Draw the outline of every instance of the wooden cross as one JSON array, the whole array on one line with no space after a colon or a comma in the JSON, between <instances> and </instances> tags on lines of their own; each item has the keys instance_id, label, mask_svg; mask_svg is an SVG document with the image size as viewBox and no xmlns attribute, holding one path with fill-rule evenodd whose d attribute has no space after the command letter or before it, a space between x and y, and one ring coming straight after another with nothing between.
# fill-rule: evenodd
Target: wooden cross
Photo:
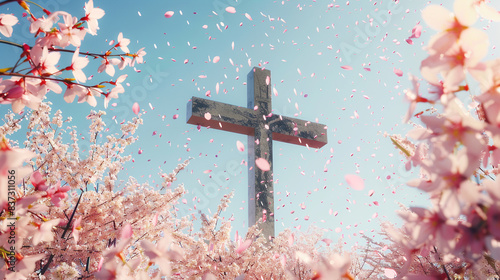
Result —
<instances>
[{"instance_id":1,"label":"wooden cross","mask_svg":"<svg viewBox=\"0 0 500 280\"><path fill-rule=\"evenodd\" d=\"M255 67L247 76L247 91L248 97L247 108L232 105L213 101L196 97L192 97L187 106L187 123L236 133L248 135L248 164L249 172L248 176L249 196L249 227L262 217L265 221L261 226L263 234L268 238L275 237L274 216L273 183L273 163L272 146L273 140L315 148L319 148L327 144L326 125L314 123L298 119L272 114L270 70L266 70ZM255 163L258 158L263 158L267 160L272 168L268 171L263 171L256 167ZM211 119L205 118L205 113L210 113Z\"/></svg>"}]
</instances>

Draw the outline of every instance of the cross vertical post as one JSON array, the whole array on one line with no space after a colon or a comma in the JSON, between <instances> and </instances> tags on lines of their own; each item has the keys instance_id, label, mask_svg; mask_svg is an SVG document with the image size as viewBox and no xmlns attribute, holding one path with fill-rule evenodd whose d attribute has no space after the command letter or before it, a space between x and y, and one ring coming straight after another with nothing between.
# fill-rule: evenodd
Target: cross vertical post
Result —
<instances>
[{"instance_id":1,"label":"cross vertical post","mask_svg":"<svg viewBox=\"0 0 500 280\"><path fill-rule=\"evenodd\" d=\"M248 184L249 201L248 224L250 226L256 223L259 218L265 220L261 226L263 234L267 237L275 237L275 231L274 205L273 174L272 131L266 128L266 119L270 117L272 105L271 92L270 70L262 70L256 68L247 75L247 84L248 108L255 111L258 125L255 129L253 136L248 136L248 161L249 165ZM263 171L255 166L255 161L259 158L264 158L269 162L271 170L267 171Z\"/></svg>"}]
</instances>

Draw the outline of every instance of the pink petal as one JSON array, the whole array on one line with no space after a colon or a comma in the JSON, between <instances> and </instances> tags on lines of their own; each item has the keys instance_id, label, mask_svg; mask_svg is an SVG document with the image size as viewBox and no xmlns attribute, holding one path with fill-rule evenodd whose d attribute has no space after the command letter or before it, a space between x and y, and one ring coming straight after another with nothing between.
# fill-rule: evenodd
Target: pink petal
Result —
<instances>
[{"instance_id":1,"label":"pink petal","mask_svg":"<svg viewBox=\"0 0 500 280\"><path fill-rule=\"evenodd\" d=\"M356 175L351 174L347 174L346 176L345 174L345 179L348 185L355 190L357 190L359 191L364 189L364 183L363 179Z\"/></svg>"},{"instance_id":2,"label":"pink petal","mask_svg":"<svg viewBox=\"0 0 500 280\"><path fill-rule=\"evenodd\" d=\"M244 144L242 142L238 141L237 140L236 146L237 144L237 149L242 152L244 152L245 148Z\"/></svg>"},{"instance_id":3,"label":"pink petal","mask_svg":"<svg viewBox=\"0 0 500 280\"><path fill-rule=\"evenodd\" d=\"M138 103L136 102L135 102L132 107L132 111L137 115L139 113L140 109L140 107Z\"/></svg>"},{"instance_id":4,"label":"pink petal","mask_svg":"<svg viewBox=\"0 0 500 280\"><path fill-rule=\"evenodd\" d=\"M127 223L123 228L121 232L121 239L127 239L131 237L132 235L132 230L131 225Z\"/></svg>"},{"instance_id":5,"label":"pink petal","mask_svg":"<svg viewBox=\"0 0 500 280\"><path fill-rule=\"evenodd\" d=\"M422 26L420 25L416 25L412 30L412 38L419 38L421 36Z\"/></svg>"},{"instance_id":6,"label":"pink petal","mask_svg":"<svg viewBox=\"0 0 500 280\"><path fill-rule=\"evenodd\" d=\"M178 114L174 114L173 117L173 119L176 119L180 116Z\"/></svg>"},{"instance_id":7,"label":"pink petal","mask_svg":"<svg viewBox=\"0 0 500 280\"><path fill-rule=\"evenodd\" d=\"M230 13L234 13L232 14L236 13L236 11L234 7L228 6L230 7L226 7L226 12Z\"/></svg>"},{"instance_id":8,"label":"pink petal","mask_svg":"<svg viewBox=\"0 0 500 280\"><path fill-rule=\"evenodd\" d=\"M206 120L210 120L212 116L210 116L212 115L208 112L204 114L204 116Z\"/></svg>"},{"instance_id":9,"label":"pink petal","mask_svg":"<svg viewBox=\"0 0 500 280\"><path fill-rule=\"evenodd\" d=\"M393 70L396 75L400 77L404 75L403 74L402 70L394 68L394 70Z\"/></svg>"},{"instance_id":10,"label":"pink petal","mask_svg":"<svg viewBox=\"0 0 500 280\"><path fill-rule=\"evenodd\" d=\"M500 13L493 7L486 5L484 2L479 4L479 8L478 11L480 15L484 18L495 21L500 21Z\"/></svg>"},{"instance_id":11,"label":"pink petal","mask_svg":"<svg viewBox=\"0 0 500 280\"><path fill-rule=\"evenodd\" d=\"M455 1L454 4L454 10L455 16L460 23L461 24L467 26L473 25L477 19L478 15L473 5L473 1L469 0L465 0L467 1Z\"/></svg>"},{"instance_id":12,"label":"pink petal","mask_svg":"<svg viewBox=\"0 0 500 280\"><path fill-rule=\"evenodd\" d=\"M213 59L213 63L218 63L220 59L220 57L219 56L215 56Z\"/></svg>"},{"instance_id":13,"label":"pink petal","mask_svg":"<svg viewBox=\"0 0 500 280\"><path fill-rule=\"evenodd\" d=\"M250 20L251 21L252 21L252 17L247 13L245 13L246 18Z\"/></svg>"},{"instance_id":14,"label":"pink petal","mask_svg":"<svg viewBox=\"0 0 500 280\"><path fill-rule=\"evenodd\" d=\"M453 27L454 15L450 11L445 8L441 6L435 5L430 5L422 10L422 17L427 24L433 29L438 31L442 31Z\"/></svg>"},{"instance_id":15,"label":"pink petal","mask_svg":"<svg viewBox=\"0 0 500 280\"><path fill-rule=\"evenodd\" d=\"M353 68L351 66L345 65L340 67L343 69L348 70L352 70Z\"/></svg>"},{"instance_id":16,"label":"pink petal","mask_svg":"<svg viewBox=\"0 0 500 280\"><path fill-rule=\"evenodd\" d=\"M322 239L322 241L326 243L328 247L332 242L332 240L330 239L324 238L326 239Z\"/></svg>"},{"instance_id":17,"label":"pink petal","mask_svg":"<svg viewBox=\"0 0 500 280\"><path fill-rule=\"evenodd\" d=\"M242 243L240 245L235 251L237 254L241 254L244 251L252 244L253 240L249 239L246 240Z\"/></svg>"},{"instance_id":18,"label":"pink petal","mask_svg":"<svg viewBox=\"0 0 500 280\"><path fill-rule=\"evenodd\" d=\"M257 158L255 162L257 167L263 171L269 171L270 169L270 165L268 161L266 159L262 158Z\"/></svg>"},{"instance_id":19,"label":"pink petal","mask_svg":"<svg viewBox=\"0 0 500 280\"><path fill-rule=\"evenodd\" d=\"M174 14L174 11L168 11L163 15L167 18L171 18Z\"/></svg>"}]
</instances>

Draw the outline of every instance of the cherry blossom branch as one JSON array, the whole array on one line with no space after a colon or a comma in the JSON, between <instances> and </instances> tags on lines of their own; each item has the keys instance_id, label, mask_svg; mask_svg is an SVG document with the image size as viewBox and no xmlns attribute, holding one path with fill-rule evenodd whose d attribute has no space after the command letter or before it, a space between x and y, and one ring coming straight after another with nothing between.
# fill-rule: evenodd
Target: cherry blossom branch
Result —
<instances>
[{"instance_id":1,"label":"cherry blossom branch","mask_svg":"<svg viewBox=\"0 0 500 280\"><path fill-rule=\"evenodd\" d=\"M92 57L96 58L101 57L99 58L114 57L120 57L124 56L135 57L138 55L129 53L115 54L111 54L111 50L115 48L116 47L112 47L111 49L104 54L102 54L92 53L79 51L78 53L82 55L92 56ZM75 51L64 49L62 49L51 47L47 49L50 51L65 52L73 54L75 53Z\"/></svg>"},{"instance_id":2,"label":"cherry blossom branch","mask_svg":"<svg viewBox=\"0 0 500 280\"><path fill-rule=\"evenodd\" d=\"M65 237L65 235L68 230L69 230L70 226L75 214L79 204L82 196L84 192L82 191L77 202L75 207L67 224L66 228L65 228L63 233L61 237L63 240Z\"/></svg>"},{"instance_id":3,"label":"cherry blossom branch","mask_svg":"<svg viewBox=\"0 0 500 280\"><path fill-rule=\"evenodd\" d=\"M9 41L0 39L0 43L9 45L21 48L22 50L23 46L23 45Z\"/></svg>"},{"instance_id":4,"label":"cherry blossom branch","mask_svg":"<svg viewBox=\"0 0 500 280\"><path fill-rule=\"evenodd\" d=\"M28 75L27 74L13 73L0 72L0 76L12 76L26 78L37 79L44 80L48 80L70 84L81 86L87 88L100 88L105 87L101 85L104 83L109 83L108 81L104 81L97 85L90 86L74 82L67 78L65 79L61 79L42 76ZM102 93L102 95L106 96L107 94L106 93Z\"/></svg>"},{"instance_id":5,"label":"cherry blossom branch","mask_svg":"<svg viewBox=\"0 0 500 280\"><path fill-rule=\"evenodd\" d=\"M0 6L2 6L9 3L13 2L17 2L17 0L6 0L2 2L0 2Z\"/></svg>"},{"instance_id":6,"label":"cherry blossom branch","mask_svg":"<svg viewBox=\"0 0 500 280\"><path fill-rule=\"evenodd\" d=\"M45 12L47 12L47 10L37 3L29 0L24 0L24 1L32 4L40 8Z\"/></svg>"}]
</instances>

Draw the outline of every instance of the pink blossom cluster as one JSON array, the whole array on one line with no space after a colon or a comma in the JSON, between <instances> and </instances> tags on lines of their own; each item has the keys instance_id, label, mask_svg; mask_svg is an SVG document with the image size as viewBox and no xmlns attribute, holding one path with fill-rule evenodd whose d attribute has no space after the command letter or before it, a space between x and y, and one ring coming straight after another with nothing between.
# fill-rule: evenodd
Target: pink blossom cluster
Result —
<instances>
[{"instance_id":1,"label":"pink blossom cluster","mask_svg":"<svg viewBox=\"0 0 500 280\"><path fill-rule=\"evenodd\" d=\"M20 117L12 113L5 116L6 123L0 127L0 135L10 135L17 132L23 119L29 120L25 149L14 148L15 143L4 138L0 152L0 179L2 211L0 217L0 251L4 253L0 261L0 279L77 279L81 277L89 279L158 279L167 275L172 279L218 279L222 278L243 279L247 277L269 279L351 279L363 273L359 266L353 270L351 257L326 243L328 248L320 250L318 244L323 239L321 230L298 236L287 230L270 242L261 235L258 224L252 227L245 236L230 236L232 219L224 219L221 215L229 205L232 193L223 197L216 212L211 216L204 214L179 217L176 206L186 192L182 185L174 189L171 184L177 174L187 167L189 160L182 162L168 175L160 171L163 189L159 190L131 178L123 184L116 180L123 164L132 158L124 155L125 148L137 140L133 135L142 122L140 115L131 122L122 124L122 135L106 135L105 124L102 119L104 112L91 112L87 118L90 123L90 150L85 158L79 147L82 140L70 125L71 119L63 117L60 111L51 114L50 104L42 102L37 110ZM7 171L14 169L18 172L14 197L16 210L10 216L7 180ZM12 216L16 218L16 231L15 255L13 263L9 263L9 220ZM201 219L201 229L194 231L196 219ZM99 143L100 137L107 140ZM70 135L70 140L63 136Z\"/></svg>"},{"instance_id":2,"label":"pink blossom cluster","mask_svg":"<svg viewBox=\"0 0 500 280\"><path fill-rule=\"evenodd\" d=\"M471 266L486 256L500 261L500 229L498 225L500 209L500 186L493 176L498 174L500 139L499 81L500 69L500 60L482 61L487 56L489 44L488 35L483 31L472 26L480 16L487 20L500 21L500 14L484 1L464 0L455 0L453 13L442 6L430 5L422 11L423 18L430 27L438 32L430 40L426 48L429 56L422 61L420 70L425 82L429 84L431 97L427 98L421 96L420 80L416 77L410 76L413 86L406 94L411 103L405 122L413 115L417 103L441 104L444 109L437 114L417 114L423 125L412 130L406 135L419 142L408 149L408 141L392 137L397 146L408 158L407 168L414 166L420 167L420 178L408 182L409 185L428 193L432 204L430 208L414 207L398 212L405 222L402 234L393 233L397 244L404 249L407 261L416 251L420 256L427 257L432 252L438 252L444 264L459 262ZM470 99L469 77L473 78L481 87L481 94ZM462 90L469 94L468 101L476 111L471 113L463 103L464 98L459 97ZM409 266L405 265L403 269L399 268L400 275L404 275Z\"/></svg>"},{"instance_id":3,"label":"pink blossom cluster","mask_svg":"<svg viewBox=\"0 0 500 280\"><path fill-rule=\"evenodd\" d=\"M119 33L116 43L112 40L111 48L102 54L84 52L79 49L87 33L95 36L99 28L98 22L105 14L104 10L94 7L93 0L89 0L84 7L85 15L79 19L64 11L50 11L43 9L44 15L38 18L34 15L25 1L21 0L16 2L27 12L27 18L30 22L29 32L34 35L35 40L32 45L0 40L0 43L19 47L22 52L17 62L12 67L0 69L0 76L10 77L4 79L0 78L0 104L11 104L14 113L21 113L25 106L36 110L49 91L59 94L64 93L64 100L70 104L77 96L79 103L86 102L92 106L96 106L97 102L96 97L103 96L105 108L111 99L118 98L119 94L125 92L122 84L128 75L122 75L115 80L104 81L91 85L85 84L90 80L83 70L89 63L89 58L101 58L101 63L97 70L98 73L105 72L110 76L115 76L115 66L122 70L128 66L132 67L137 63L143 63L143 57L146 53L143 47L135 53L130 53L128 46L131 41ZM0 33L6 37L11 37L13 33L13 27L19 21L17 17L11 14L0 14ZM59 66L61 55L66 54L72 54L71 64L66 66ZM119 48L123 53L117 54L112 53ZM113 88L104 91L107 85Z\"/></svg>"}]
</instances>

